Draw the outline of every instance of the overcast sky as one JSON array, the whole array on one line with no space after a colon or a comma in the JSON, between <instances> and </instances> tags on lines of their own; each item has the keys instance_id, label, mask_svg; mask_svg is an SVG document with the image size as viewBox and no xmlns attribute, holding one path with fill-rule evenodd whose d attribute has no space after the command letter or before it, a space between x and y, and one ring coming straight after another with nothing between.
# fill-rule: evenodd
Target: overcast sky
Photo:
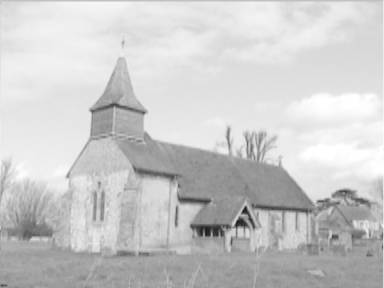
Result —
<instances>
[{"instance_id":1,"label":"overcast sky","mask_svg":"<svg viewBox=\"0 0 384 288\"><path fill-rule=\"evenodd\" d=\"M136 96L149 111L145 119L145 127L153 138L212 150L216 142L222 138L226 124L231 124L236 134L235 144L240 145L242 130L247 129L266 129L269 133L278 135L278 147L272 156L283 155L283 165L313 200L327 196L337 188L350 187L366 193L373 178L379 174L383 156L381 119L383 87L382 2L335 2L322 2L279 3L245 2L178 3L134 2L130 3L72 2L49 3L1 2L1 157L12 156L18 167L19 177L27 176L46 181L57 190L66 189L65 174L87 141L90 130L90 108L101 95L118 57L121 53L120 42L124 35L126 44L125 53Z\"/></svg>"}]
</instances>

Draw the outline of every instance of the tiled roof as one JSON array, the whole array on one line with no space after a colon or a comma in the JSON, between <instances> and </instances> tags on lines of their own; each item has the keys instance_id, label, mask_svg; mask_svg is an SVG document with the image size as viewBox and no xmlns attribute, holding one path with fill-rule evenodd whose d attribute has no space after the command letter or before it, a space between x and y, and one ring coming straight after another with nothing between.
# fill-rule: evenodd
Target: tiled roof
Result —
<instances>
[{"instance_id":1,"label":"tiled roof","mask_svg":"<svg viewBox=\"0 0 384 288\"><path fill-rule=\"evenodd\" d=\"M120 148L130 161L135 169L149 172L176 175L180 177L178 181L180 186L179 195L180 199L215 199L235 197L244 197L249 199L250 203L258 207L306 210L313 209L313 204L304 192L283 168L271 165L258 163L252 161L224 155L208 151L153 140L146 134L144 138L145 143L137 143L130 140L116 140Z\"/></svg>"},{"instance_id":2,"label":"tiled roof","mask_svg":"<svg viewBox=\"0 0 384 288\"><path fill-rule=\"evenodd\" d=\"M343 217L338 217L333 214L335 207L331 207L322 211L316 216L316 220L319 226L319 229L330 229L336 231L338 230L343 231L350 231L352 227L350 225Z\"/></svg>"},{"instance_id":3,"label":"tiled roof","mask_svg":"<svg viewBox=\"0 0 384 288\"><path fill-rule=\"evenodd\" d=\"M355 220L362 220L377 221L371 212L371 211L368 207L364 206L356 206L338 205L336 207L345 218L351 223Z\"/></svg>"},{"instance_id":4,"label":"tiled roof","mask_svg":"<svg viewBox=\"0 0 384 288\"><path fill-rule=\"evenodd\" d=\"M104 92L97 102L92 106L90 110L93 111L107 107L112 105L116 105L122 107L135 110L144 113L148 112L143 105L139 102L135 96L131 82L127 67L126 61L124 57L120 57L117 61L116 65L112 74L109 80L106 88Z\"/></svg>"},{"instance_id":5,"label":"tiled roof","mask_svg":"<svg viewBox=\"0 0 384 288\"><path fill-rule=\"evenodd\" d=\"M129 139L125 138L116 138L116 142L120 149L126 156L136 170L148 172L158 174L163 174L172 176L176 176L180 174L175 168L169 160L168 156L165 152L163 147L149 137L147 133L144 136L144 142L133 141Z\"/></svg>"},{"instance_id":6,"label":"tiled roof","mask_svg":"<svg viewBox=\"0 0 384 288\"><path fill-rule=\"evenodd\" d=\"M244 206L248 207L248 210L252 219L253 224L258 228L261 224L255 219L251 208L247 200L243 197L235 197L227 198L215 199L200 210L191 224L193 226L204 226L208 225L213 226L232 226L236 220L236 216L240 214L243 207Z\"/></svg>"}]
</instances>

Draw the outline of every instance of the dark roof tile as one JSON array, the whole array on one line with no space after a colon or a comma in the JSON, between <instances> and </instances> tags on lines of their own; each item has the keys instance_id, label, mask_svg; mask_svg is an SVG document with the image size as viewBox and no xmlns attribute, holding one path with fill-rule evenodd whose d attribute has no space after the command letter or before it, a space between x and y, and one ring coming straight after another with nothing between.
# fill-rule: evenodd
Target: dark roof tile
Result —
<instances>
[{"instance_id":1,"label":"dark roof tile","mask_svg":"<svg viewBox=\"0 0 384 288\"><path fill-rule=\"evenodd\" d=\"M246 199L247 198L234 196L229 198L223 198L215 199L210 203L203 207L196 216L191 224L193 226L231 226L233 225L237 215L242 212L241 209L245 205L249 208L249 212L252 218L252 221L255 226L259 227L260 223L255 219L250 205Z\"/></svg>"},{"instance_id":2,"label":"dark roof tile","mask_svg":"<svg viewBox=\"0 0 384 288\"><path fill-rule=\"evenodd\" d=\"M91 108L90 110L93 111L107 107L112 105L116 105L120 107L131 109L144 113L148 112L143 105L139 102L135 96L131 82L127 67L126 61L124 57L120 57L117 61L116 65L110 78L103 94Z\"/></svg>"},{"instance_id":3,"label":"dark roof tile","mask_svg":"<svg viewBox=\"0 0 384 288\"><path fill-rule=\"evenodd\" d=\"M144 143L137 143L130 140L116 140L120 148L131 162L135 169L156 173L160 173L180 176L179 183L180 187L179 194L180 199L215 199L233 197L246 197L254 206L304 210L313 209L313 204L305 193L283 168L271 165L258 163L248 160L228 156L213 152L153 140L145 133Z\"/></svg>"}]
</instances>

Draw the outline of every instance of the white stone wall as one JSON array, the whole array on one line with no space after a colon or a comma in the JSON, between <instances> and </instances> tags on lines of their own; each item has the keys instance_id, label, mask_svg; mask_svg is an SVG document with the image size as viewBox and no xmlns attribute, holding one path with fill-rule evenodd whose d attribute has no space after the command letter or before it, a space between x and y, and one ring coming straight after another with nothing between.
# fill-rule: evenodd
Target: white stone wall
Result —
<instances>
[{"instance_id":1,"label":"white stone wall","mask_svg":"<svg viewBox=\"0 0 384 288\"><path fill-rule=\"evenodd\" d=\"M177 227L175 227L174 216L175 213L172 213L173 220L172 222L173 226L172 237L171 243L173 248L181 253L191 253L191 247L193 244L193 233L190 225L198 213L202 208L206 204L201 202L191 202L183 201L181 202L177 201L175 206L178 205L179 212L178 223ZM172 210L175 211L175 208Z\"/></svg>"},{"instance_id":2,"label":"white stone wall","mask_svg":"<svg viewBox=\"0 0 384 288\"><path fill-rule=\"evenodd\" d=\"M268 247L270 242L269 237L269 228L270 230L269 219L270 215L268 210L260 209L254 209L254 213L256 217L259 221L261 225L259 240L259 243L257 243L261 246Z\"/></svg>"},{"instance_id":3,"label":"white stone wall","mask_svg":"<svg viewBox=\"0 0 384 288\"><path fill-rule=\"evenodd\" d=\"M121 151L111 139L107 138L93 140L88 143L76 161L70 173L70 189L72 192L72 197L70 221L70 245L72 250L94 252L107 251L111 253L115 253L120 220L120 211L121 195L124 190L128 180L128 176L132 168L129 162ZM93 221L92 216L93 208L92 193L100 188L98 186L99 181L101 184L101 188L105 193L105 214L104 221Z\"/></svg>"},{"instance_id":4,"label":"white stone wall","mask_svg":"<svg viewBox=\"0 0 384 288\"><path fill-rule=\"evenodd\" d=\"M72 177L71 184L73 192L73 197L71 213L71 248L75 251L85 251L94 252L107 251L107 253L115 253L120 221L120 202L121 196L128 178L128 171L113 172L109 175L87 175ZM99 181L101 184L101 188L105 193L105 204L104 221L100 221L100 207L98 204L97 218L95 222L93 219L93 202L92 195L94 191L97 191Z\"/></svg>"},{"instance_id":5,"label":"white stone wall","mask_svg":"<svg viewBox=\"0 0 384 288\"><path fill-rule=\"evenodd\" d=\"M280 249L296 249L301 244L308 243L310 240L310 228L308 214L309 213L298 211L299 212L287 210L285 212L285 232L282 226L283 222L282 220L283 210L272 210L256 208L253 212L257 215L261 225L261 232L259 245L267 247L275 246ZM296 213L298 213L298 229L296 229ZM272 232L273 228L275 229L275 233ZM273 226L272 221L276 221Z\"/></svg>"},{"instance_id":6,"label":"white stone wall","mask_svg":"<svg viewBox=\"0 0 384 288\"><path fill-rule=\"evenodd\" d=\"M87 205L89 201L88 192L88 182L86 176L81 176L70 180L70 184L72 192L72 201L70 221L70 245L71 249L77 252L82 251L88 251L87 227L86 214Z\"/></svg>"},{"instance_id":7,"label":"white stone wall","mask_svg":"<svg viewBox=\"0 0 384 288\"><path fill-rule=\"evenodd\" d=\"M140 246L142 249L157 248L167 248L171 232L171 221L170 217L172 213L172 199L174 198L175 190L174 184L172 178L163 176L157 176L146 174L140 174L141 181L140 210Z\"/></svg>"},{"instance_id":8,"label":"white stone wall","mask_svg":"<svg viewBox=\"0 0 384 288\"><path fill-rule=\"evenodd\" d=\"M281 244L281 249L295 249L301 244L307 243L308 232L307 229L307 213L291 211L286 211L285 213L286 221L285 219L286 225L286 229L282 234L283 236ZM296 213L298 213L298 226L296 230Z\"/></svg>"}]
</instances>

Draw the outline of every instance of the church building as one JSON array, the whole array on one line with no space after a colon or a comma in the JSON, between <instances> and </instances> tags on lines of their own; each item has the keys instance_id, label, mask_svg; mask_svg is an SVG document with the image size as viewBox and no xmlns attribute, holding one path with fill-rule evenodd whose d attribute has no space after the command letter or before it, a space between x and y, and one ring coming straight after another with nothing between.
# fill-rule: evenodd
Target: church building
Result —
<instances>
[{"instance_id":1,"label":"church building","mask_svg":"<svg viewBox=\"0 0 384 288\"><path fill-rule=\"evenodd\" d=\"M134 93L125 58L120 56L103 94L90 109L92 119L89 139L68 173L69 189L67 196L67 212L63 214L63 224L54 235L56 245L76 251L100 252L109 254L128 253L144 253L154 251L170 251L178 253L252 251L261 246L275 247L279 249L294 249L311 241L311 219L313 203L283 167L266 164L195 148L172 144L153 139L145 130L144 120L147 112Z\"/></svg>"}]
</instances>

